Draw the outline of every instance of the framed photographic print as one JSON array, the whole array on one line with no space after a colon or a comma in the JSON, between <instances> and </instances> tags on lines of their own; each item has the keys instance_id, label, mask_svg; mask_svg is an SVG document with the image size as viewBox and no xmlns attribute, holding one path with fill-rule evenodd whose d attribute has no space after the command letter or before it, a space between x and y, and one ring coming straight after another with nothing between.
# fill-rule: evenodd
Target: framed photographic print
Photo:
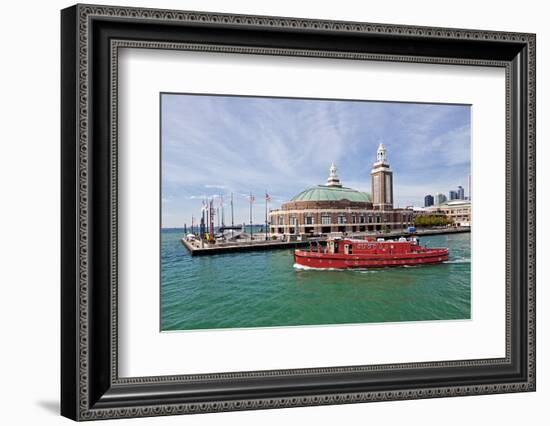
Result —
<instances>
[{"instance_id":1,"label":"framed photographic print","mask_svg":"<svg viewBox=\"0 0 550 426\"><path fill-rule=\"evenodd\" d=\"M535 38L533 34L84 5L62 10L62 360L61 414L75 420L84 420L530 391L535 391Z\"/></svg>"}]
</instances>

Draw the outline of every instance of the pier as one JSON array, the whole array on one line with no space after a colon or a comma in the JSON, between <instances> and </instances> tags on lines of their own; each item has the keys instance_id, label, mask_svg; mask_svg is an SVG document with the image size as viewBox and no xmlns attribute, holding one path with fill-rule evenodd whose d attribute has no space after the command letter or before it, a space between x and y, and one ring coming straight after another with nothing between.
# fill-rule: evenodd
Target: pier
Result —
<instances>
[{"instance_id":1,"label":"pier","mask_svg":"<svg viewBox=\"0 0 550 426\"><path fill-rule=\"evenodd\" d=\"M203 244L198 240L192 241L188 241L182 238L182 243L189 251L193 256L202 255L210 255L234 252L256 251L265 250L290 249L309 245L312 241L321 241L324 239L310 239L302 241L283 241L279 240L263 241L249 241L236 243L232 242L224 242L213 244Z\"/></svg>"},{"instance_id":2,"label":"pier","mask_svg":"<svg viewBox=\"0 0 550 426\"><path fill-rule=\"evenodd\" d=\"M181 239L183 246L189 251L192 256L221 254L225 253L283 249L290 249L307 246L311 243L325 241L327 237L320 237L308 238L300 240L296 239L286 240L265 240L265 233L259 233L256 240L255 239L239 242L231 241L217 242L214 244L203 242L197 239L188 241L184 238ZM347 235L347 237L358 238L365 238L366 236L385 239L392 238L406 237L414 235L418 237L433 235L439 235L461 233L470 233L470 227L456 227L454 228L441 228L419 229L413 235L404 230L381 233L372 233L357 235Z\"/></svg>"}]
</instances>

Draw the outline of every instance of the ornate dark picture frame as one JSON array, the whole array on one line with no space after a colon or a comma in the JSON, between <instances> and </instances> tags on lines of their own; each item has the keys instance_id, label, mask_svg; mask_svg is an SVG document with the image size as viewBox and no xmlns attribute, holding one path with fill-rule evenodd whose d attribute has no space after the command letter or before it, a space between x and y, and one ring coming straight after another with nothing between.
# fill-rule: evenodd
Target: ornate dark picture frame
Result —
<instances>
[{"instance_id":1,"label":"ornate dark picture frame","mask_svg":"<svg viewBox=\"0 0 550 426\"><path fill-rule=\"evenodd\" d=\"M61 11L62 97L62 182L61 385L61 414L75 420L83 420L375 401L471 395L535 390L535 35L531 34L254 16L83 5L77 5ZM209 51L271 55L290 55L332 58L503 67L506 71L506 178L506 273L506 354L505 358L421 363L351 366L329 366L325 368L172 376L123 378L118 377L117 328L117 54L120 47Z\"/></svg>"}]
</instances>

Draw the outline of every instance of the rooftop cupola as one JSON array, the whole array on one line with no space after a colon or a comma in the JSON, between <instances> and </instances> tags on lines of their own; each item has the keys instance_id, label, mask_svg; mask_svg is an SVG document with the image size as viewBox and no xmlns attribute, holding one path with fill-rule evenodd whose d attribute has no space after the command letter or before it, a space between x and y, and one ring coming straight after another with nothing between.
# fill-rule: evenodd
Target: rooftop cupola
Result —
<instances>
[{"instance_id":1,"label":"rooftop cupola","mask_svg":"<svg viewBox=\"0 0 550 426\"><path fill-rule=\"evenodd\" d=\"M332 187L342 187L342 185L337 174L337 169L334 163L332 163L330 168L330 172L329 176L327 180L327 186Z\"/></svg>"}]
</instances>

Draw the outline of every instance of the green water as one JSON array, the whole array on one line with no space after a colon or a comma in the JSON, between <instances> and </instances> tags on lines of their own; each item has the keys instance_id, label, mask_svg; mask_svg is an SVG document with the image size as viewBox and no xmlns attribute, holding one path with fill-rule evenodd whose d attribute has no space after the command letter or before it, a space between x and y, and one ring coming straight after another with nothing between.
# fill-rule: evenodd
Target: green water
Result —
<instances>
[{"instance_id":1,"label":"green water","mask_svg":"<svg viewBox=\"0 0 550 426\"><path fill-rule=\"evenodd\" d=\"M421 237L421 243L433 247L449 247L450 261L443 264L369 270L325 271L294 269L292 250L278 250L191 257L180 241L182 230L161 230L161 330L176 330L360 323L432 320L470 319L470 233Z\"/></svg>"}]
</instances>

